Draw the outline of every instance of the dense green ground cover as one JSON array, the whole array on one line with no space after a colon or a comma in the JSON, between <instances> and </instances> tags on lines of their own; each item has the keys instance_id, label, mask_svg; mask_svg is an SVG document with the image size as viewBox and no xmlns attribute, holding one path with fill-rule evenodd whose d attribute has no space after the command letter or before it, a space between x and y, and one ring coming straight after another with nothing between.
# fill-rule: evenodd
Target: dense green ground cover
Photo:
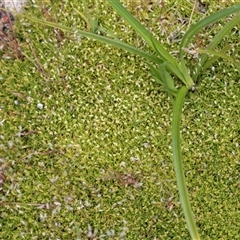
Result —
<instances>
[{"instance_id":1,"label":"dense green ground cover","mask_svg":"<svg viewBox=\"0 0 240 240\"><path fill-rule=\"evenodd\" d=\"M16 32L25 60L2 59L0 78L1 83L0 100L1 119L0 150L2 170L0 227L0 239L77 239L76 225L81 235L81 239L190 239L179 202L172 160L170 132L173 100L167 94L160 91L160 87L151 77L145 64L138 57L96 42L61 32L48 27L31 23L21 15L16 24ZM182 126L183 148L186 176L193 209L202 239L240 239L240 197L239 100L240 93L239 72L236 67L220 59L217 64L202 75L196 91L192 93L185 104ZM127 1L129 8L142 23L149 28L170 51L176 50L183 32L188 28L188 22L193 6L193 1L165 1L164 6L154 1L152 5L144 1ZM83 12L83 7L75 0L57 4L44 0L44 9L40 4L28 9L31 14L73 27L82 29L87 27L76 10ZM122 40L143 48L144 44L104 1L88 1L91 12L106 27L113 30ZM225 40L232 44L231 54L239 60L239 27ZM205 31L196 38L196 46L201 46L219 29L217 24L212 27L209 37ZM228 3L210 4L207 14L232 4ZM193 24L205 15L196 10L190 20Z\"/></svg>"}]
</instances>

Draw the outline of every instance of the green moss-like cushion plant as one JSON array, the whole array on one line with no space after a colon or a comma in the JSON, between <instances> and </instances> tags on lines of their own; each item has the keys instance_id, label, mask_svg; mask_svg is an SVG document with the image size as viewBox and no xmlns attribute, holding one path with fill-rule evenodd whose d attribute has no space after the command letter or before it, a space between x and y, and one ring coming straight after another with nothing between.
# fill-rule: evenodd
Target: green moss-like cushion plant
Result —
<instances>
[{"instance_id":1,"label":"green moss-like cushion plant","mask_svg":"<svg viewBox=\"0 0 240 240\"><path fill-rule=\"evenodd\" d=\"M227 55L226 52L230 47L225 46L222 51L217 51L216 48L224 37L226 37L235 26L240 23L240 4L224 9L205 18L192 26L184 35L181 41L179 49L179 58L177 59L167 51L157 39L127 10L123 6L118 0L108 0L109 4L127 21L136 32L153 50L154 54L147 52L121 41L108 30L99 26L97 21L88 13L87 8L85 3L85 13L79 13L88 25L89 31L84 31L48 21L41 20L27 15L25 17L32 21L50 26L68 32L74 33L75 35L82 36L122 49L134 54L141 56L149 67L153 76L162 86L162 90L173 96L175 99L172 122L172 141L173 157L177 183L181 204L191 238L196 240L200 238L191 207L189 199L186 185L181 152L180 131L180 125L181 117L184 101L189 92L195 90L195 84L201 81L201 73L204 71L220 58L224 58L234 63L234 59ZM204 49L199 49L189 50L189 44L193 37L209 25L229 16L233 15L230 21L221 29ZM188 62L186 57L186 53L197 54L199 59L197 66L187 66ZM194 70L190 71L191 67Z\"/></svg>"}]
</instances>

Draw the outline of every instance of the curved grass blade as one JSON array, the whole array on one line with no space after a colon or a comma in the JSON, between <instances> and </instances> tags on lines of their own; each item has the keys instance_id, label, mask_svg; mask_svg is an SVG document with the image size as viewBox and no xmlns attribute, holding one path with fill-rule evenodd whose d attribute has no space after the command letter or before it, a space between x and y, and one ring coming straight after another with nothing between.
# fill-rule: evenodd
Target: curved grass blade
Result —
<instances>
[{"instance_id":1,"label":"curved grass blade","mask_svg":"<svg viewBox=\"0 0 240 240\"><path fill-rule=\"evenodd\" d=\"M164 61L164 64L169 71L170 72L180 79L187 87L187 88L191 88L194 83L189 74L185 65L183 61L182 60L181 65L174 59L171 61ZM161 53L157 46L156 45L154 41L154 39L152 39L153 46L156 52L160 55Z\"/></svg>"},{"instance_id":2,"label":"curved grass blade","mask_svg":"<svg viewBox=\"0 0 240 240\"><path fill-rule=\"evenodd\" d=\"M208 55L213 56L219 57L227 60L230 62L235 63L235 60L231 57L222 52L218 51L211 50L197 49L199 50L195 50L199 53L203 53Z\"/></svg>"},{"instance_id":3,"label":"curved grass blade","mask_svg":"<svg viewBox=\"0 0 240 240\"><path fill-rule=\"evenodd\" d=\"M180 126L181 116L184 100L188 90L184 85L178 92L174 105L172 124L172 134L173 154L174 164L179 194L182 207L189 231L192 239L197 240L201 239L198 233L195 221L192 211L188 195L183 167L182 156L181 156L180 133Z\"/></svg>"},{"instance_id":4,"label":"curved grass blade","mask_svg":"<svg viewBox=\"0 0 240 240\"><path fill-rule=\"evenodd\" d=\"M82 17L82 19L86 22L89 32L91 29L91 32L96 33L97 33L97 31L99 27L98 23L98 19L93 18L89 12L89 9L88 8L85 0L82 0L83 6L85 12L85 16L82 12L78 11L75 7L74 10L75 11Z\"/></svg>"},{"instance_id":5,"label":"curved grass blade","mask_svg":"<svg viewBox=\"0 0 240 240\"><path fill-rule=\"evenodd\" d=\"M172 77L168 72L166 69L164 64L160 64L158 67L158 71L160 76L163 81L163 90L174 95L178 94L177 93L177 90L174 85L174 81Z\"/></svg>"},{"instance_id":6,"label":"curved grass blade","mask_svg":"<svg viewBox=\"0 0 240 240\"><path fill-rule=\"evenodd\" d=\"M185 34L181 42L179 51L180 53L180 57L182 60L183 56L183 48L187 48L188 43L190 42L194 35L195 35L200 31L204 29L204 27L208 26L208 25L220 20L221 19L239 11L240 11L240 4L237 4L233 6L226 9L224 9L207 17L200 21L196 24L191 27Z\"/></svg>"},{"instance_id":7,"label":"curved grass blade","mask_svg":"<svg viewBox=\"0 0 240 240\"><path fill-rule=\"evenodd\" d=\"M214 49L221 41L224 37L228 35L233 28L238 24L240 23L240 13L238 13L235 17L231 18L233 19L229 21L215 36L211 41L208 46L207 49ZM240 12L240 7L239 10Z\"/></svg>"},{"instance_id":8,"label":"curved grass blade","mask_svg":"<svg viewBox=\"0 0 240 240\"><path fill-rule=\"evenodd\" d=\"M164 61L168 61L173 63L177 63L176 59L156 40L150 32L125 8L123 6L118 0L108 0L109 4L118 12L133 29L144 39L151 48L157 52L160 58Z\"/></svg>"},{"instance_id":9,"label":"curved grass blade","mask_svg":"<svg viewBox=\"0 0 240 240\"><path fill-rule=\"evenodd\" d=\"M60 24L47 21L24 14L24 17L34 22L43 24L50 27L57 28L63 31L68 32L82 36L105 43L129 52L138 55L151 62L158 64L162 63L163 61L159 58L149 53L137 48L133 46L122 42L116 39L113 39L99 35L93 33L80 30L76 30L66 26Z\"/></svg>"},{"instance_id":10,"label":"curved grass blade","mask_svg":"<svg viewBox=\"0 0 240 240\"><path fill-rule=\"evenodd\" d=\"M179 63L177 66L171 62L166 61L165 63L164 61L164 64L166 68L170 72L180 79L181 81L187 85L187 82L186 84L185 79L183 73L179 70L180 68Z\"/></svg>"},{"instance_id":11,"label":"curved grass blade","mask_svg":"<svg viewBox=\"0 0 240 240\"><path fill-rule=\"evenodd\" d=\"M161 66L165 69L162 71L160 66L157 68L149 63L147 61L146 63L149 67L151 71L151 73L153 77L156 81L162 85L162 90L170 94L171 95L176 96L177 94L177 90L174 85L174 81L171 76L166 70L164 66ZM159 65L164 65L162 64L161 64Z\"/></svg>"},{"instance_id":12,"label":"curved grass blade","mask_svg":"<svg viewBox=\"0 0 240 240\"><path fill-rule=\"evenodd\" d=\"M157 80L157 82L161 84L161 85L165 84L163 82L163 80L160 73L159 72L157 68L156 70L156 67L151 64L147 62L146 63L150 69L151 71L152 76Z\"/></svg>"},{"instance_id":13,"label":"curved grass blade","mask_svg":"<svg viewBox=\"0 0 240 240\"><path fill-rule=\"evenodd\" d=\"M189 76L189 72L182 58L181 60L180 69L184 77L185 81L185 83L188 89L190 89L194 84L194 83L190 75Z\"/></svg>"},{"instance_id":14,"label":"curved grass blade","mask_svg":"<svg viewBox=\"0 0 240 240\"><path fill-rule=\"evenodd\" d=\"M100 26L98 20L91 16L90 12L89 14L89 9L88 9L85 1L83 1L83 3L85 14L84 14L75 8L74 7L74 11L78 13L85 22L89 31L96 34L100 32L107 34L105 35L107 36L116 39L118 39L112 32L105 28Z\"/></svg>"},{"instance_id":15,"label":"curved grass blade","mask_svg":"<svg viewBox=\"0 0 240 240\"><path fill-rule=\"evenodd\" d=\"M212 40L209 44L206 49L209 50L211 50L215 48L225 36L227 36L230 32L236 25L240 23L240 13L238 13L233 19L224 26ZM202 54L201 54L199 63L196 67L193 76L193 80L195 81L200 73L201 67L204 65L208 58L208 55L204 53Z\"/></svg>"},{"instance_id":16,"label":"curved grass blade","mask_svg":"<svg viewBox=\"0 0 240 240\"><path fill-rule=\"evenodd\" d=\"M211 66L212 66L213 63L217 61L219 57L217 56L213 56L215 57L212 57L206 61L202 67L201 66L201 71L203 72L208 68ZM221 52L224 53L231 49L231 47L232 46L228 45L224 47Z\"/></svg>"}]
</instances>

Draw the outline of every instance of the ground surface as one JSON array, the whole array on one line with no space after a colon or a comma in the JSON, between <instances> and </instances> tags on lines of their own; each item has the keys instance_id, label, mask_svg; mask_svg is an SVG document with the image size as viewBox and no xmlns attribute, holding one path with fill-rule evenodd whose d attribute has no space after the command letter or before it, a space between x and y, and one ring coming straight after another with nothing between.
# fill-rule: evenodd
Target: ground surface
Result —
<instances>
[{"instance_id":1,"label":"ground surface","mask_svg":"<svg viewBox=\"0 0 240 240\"><path fill-rule=\"evenodd\" d=\"M0 80L0 157L1 167L0 171L1 187L0 239L76 239L78 235L83 239L190 239L179 202L172 161L170 132L173 100L166 94L160 91L160 87L151 77L145 64L138 57L99 43L38 24L30 23L23 15L16 19L15 30L17 45L21 47L21 51L16 52L16 44L7 52L2 53ZM237 68L223 60L220 61L200 76L196 92L190 93L185 103L182 125L182 140L186 177L193 209L202 239L240 239L240 153L239 144L240 124L239 101L240 91L239 72ZM173 1L151 4L146 1L139 3L129 3L127 6L137 18L155 34L168 50L177 55L179 40L188 27L188 23L193 6L193 1L179 1L177 5ZM86 25L77 11L84 11L78 1L65 1L57 4L50 1L40 1L42 5L36 2L34 6L27 8L26 13L75 28L85 29ZM110 29L123 40L147 50L146 46L109 6L105 1L87 1L91 13L98 18L102 25ZM232 47L229 53L239 59L239 25L226 40ZM234 3L209 4L206 15ZM201 46L210 39L206 30L196 38L196 45ZM198 9L194 12L191 25L202 18L205 10ZM209 29L211 35L218 31L219 24ZM194 64L194 59L189 61L189 65Z\"/></svg>"},{"instance_id":2,"label":"ground surface","mask_svg":"<svg viewBox=\"0 0 240 240\"><path fill-rule=\"evenodd\" d=\"M2 2L8 10L20 12L18 11L21 11L26 1L27 0L1 0L0 2Z\"/></svg>"}]
</instances>

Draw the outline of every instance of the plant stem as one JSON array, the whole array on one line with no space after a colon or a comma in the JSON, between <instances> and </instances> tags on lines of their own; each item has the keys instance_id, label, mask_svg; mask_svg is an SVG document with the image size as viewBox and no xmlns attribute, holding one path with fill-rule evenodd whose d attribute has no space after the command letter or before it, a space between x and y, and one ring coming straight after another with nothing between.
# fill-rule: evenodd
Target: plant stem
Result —
<instances>
[{"instance_id":1,"label":"plant stem","mask_svg":"<svg viewBox=\"0 0 240 240\"><path fill-rule=\"evenodd\" d=\"M174 164L175 170L177 183L180 199L180 200L189 231L192 239L197 240L201 239L198 233L195 221L192 211L188 195L183 167L181 152L180 139L180 125L182 109L185 97L188 91L188 90L184 85L179 91L176 98L174 105L173 117L172 122L172 132L173 154Z\"/></svg>"}]
</instances>

